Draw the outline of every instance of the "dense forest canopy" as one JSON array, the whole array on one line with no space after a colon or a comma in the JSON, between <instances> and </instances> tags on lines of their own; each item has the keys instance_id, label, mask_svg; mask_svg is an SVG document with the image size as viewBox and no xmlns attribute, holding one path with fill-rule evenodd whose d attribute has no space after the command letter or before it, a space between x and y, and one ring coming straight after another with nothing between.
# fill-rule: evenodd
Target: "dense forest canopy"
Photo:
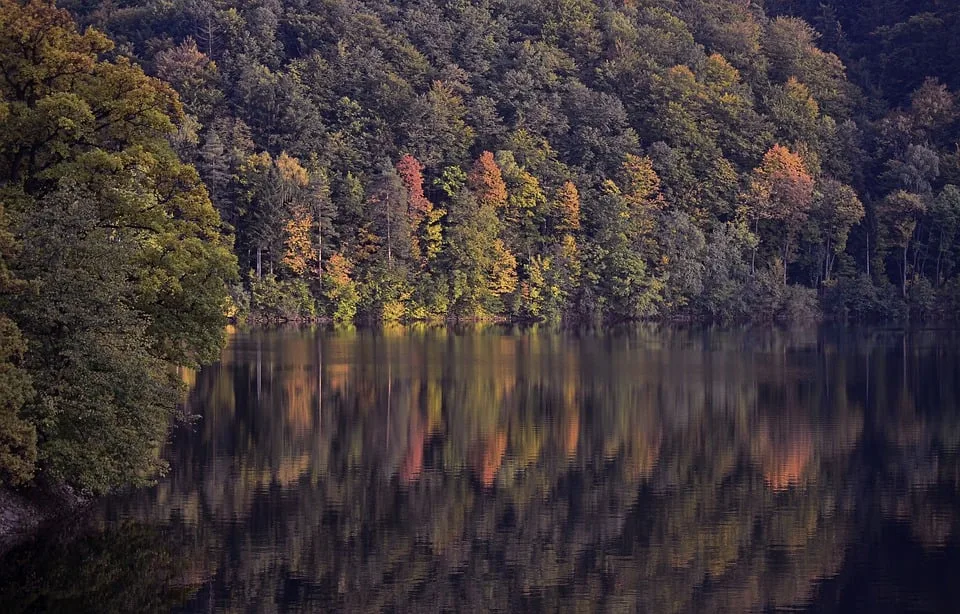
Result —
<instances>
[{"instance_id":1,"label":"dense forest canopy","mask_svg":"<svg viewBox=\"0 0 960 614\"><path fill-rule=\"evenodd\" d=\"M952 316L958 296L956 237L960 200L954 95L957 10L941 3L876 0L866 3L706 0L266 1L179 0L172 2L63 2L82 24L94 25L117 42L116 56L130 58L177 89L186 113L172 142L183 161L196 165L222 218L232 227L244 282L234 291L239 307L281 317L322 315L339 320L465 317L552 319L667 317L728 321L797 319L816 314L858 319Z\"/></svg>"},{"instance_id":2,"label":"dense forest canopy","mask_svg":"<svg viewBox=\"0 0 960 614\"><path fill-rule=\"evenodd\" d=\"M960 162L956 57L958 9L944 2L881 0L859 3L719 0L429 0L386 2L351 0L170 1L0 0L0 425L0 462L10 483L29 479L37 469L97 491L151 475L177 390L170 366L195 364L217 356L225 315L378 320L484 319L610 321L657 317L725 322L795 320L824 315L852 320L953 318L960 299Z\"/></svg>"},{"instance_id":3,"label":"dense forest canopy","mask_svg":"<svg viewBox=\"0 0 960 614\"><path fill-rule=\"evenodd\" d=\"M848 67L852 78L861 85L870 97L879 98L883 104L908 105L910 97L929 77L935 78L953 90L960 88L960 9L955 2L937 0L862 0L855 2L832 0L767 0L766 5L770 13L800 17L814 25L821 34L820 44L822 48L838 54Z\"/></svg>"}]
</instances>

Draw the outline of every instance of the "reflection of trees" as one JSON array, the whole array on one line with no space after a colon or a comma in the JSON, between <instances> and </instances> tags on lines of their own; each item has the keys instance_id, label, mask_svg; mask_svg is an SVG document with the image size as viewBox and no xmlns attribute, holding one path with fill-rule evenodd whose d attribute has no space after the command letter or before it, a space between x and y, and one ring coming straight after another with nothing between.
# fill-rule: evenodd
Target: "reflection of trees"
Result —
<instances>
[{"instance_id":1,"label":"reflection of trees","mask_svg":"<svg viewBox=\"0 0 960 614\"><path fill-rule=\"evenodd\" d=\"M65 544L60 533L45 537L26 547L20 547L7 554L0 569L0 607L6 613L29 612L163 612L184 603L205 580L203 568L192 557L185 539L171 540L158 528L137 524L123 524L100 532L86 526L62 531L67 535L76 530Z\"/></svg>"},{"instance_id":2,"label":"reflection of trees","mask_svg":"<svg viewBox=\"0 0 960 614\"><path fill-rule=\"evenodd\" d=\"M931 350L921 353L904 338L900 343L899 352L882 355L873 366L886 383L878 388L877 408L874 428L883 447L881 479L893 487L876 493L880 500L879 509L883 517L909 525L915 540L929 551L944 546L960 529L960 414L957 410L960 406L960 362L950 346L956 340L937 336L923 344Z\"/></svg>"},{"instance_id":3,"label":"reflection of trees","mask_svg":"<svg viewBox=\"0 0 960 614\"><path fill-rule=\"evenodd\" d=\"M176 465L165 515L196 505L195 520L217 535L217 544L243 544L238 554L211 560L237 604L274 599L273 589L296 577L302 584L298 597L319 599L323 605L369 609L418 606L504 608L514 605L589 606L603 595L611 607L678 610L694 606L724 607L700 587L717 584L730 600L787 605L808 596L813 581L841 565L848 504L839 475L860 431L861 410L847 405L841 382L830 388L816 376L817 367L784 350L812 340L718 338L643 330L606 337L487 333L456 335L427 330L414 334L330 336L319 345L308 334L288 332L236 340L218 369L201 374L195 397L203 413L195 459ZM832 423L817 420L817 407L824 397L844 401ZM743 353L749 343L763 346L762 353ZM156 515L156 497L140 503ZM215 518L238 519L226 529Z\"/></svg>"},{"instance_id":4,"label":"reflection of trees","mask_svg":"<svg viewBox=\"0 0 960 614\"><path fill-rule=\"evenodd\" d=\"M426 329L322 336L292 331L236 337L219 365L199 374L191 402L202 418L178 447L170 478L154 490L110 506L108 517L129 515L194 530L204 587L192 598L198 603L214 600L231 609L269 610L296 603L363 610L556 608L711 612L801 605L815 598L822 578L840 586L848 574L850 546L872 509L878 522L901 522L928 548L942 547L956 532L959 424L954 413L960 364L936 342L923 340L907 352L887 337L830 340L807 333L701 333L641 329L600 336L484 331L460 335ZM944 369L937 391L926 389L930 369Z\"/></svg>"}]
</instances>

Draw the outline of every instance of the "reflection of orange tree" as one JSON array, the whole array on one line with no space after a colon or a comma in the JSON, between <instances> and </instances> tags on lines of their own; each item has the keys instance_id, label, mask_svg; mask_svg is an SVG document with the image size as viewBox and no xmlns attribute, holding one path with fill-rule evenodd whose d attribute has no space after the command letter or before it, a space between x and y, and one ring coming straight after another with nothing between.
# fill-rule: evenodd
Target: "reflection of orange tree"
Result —
<instances>
[{"instance_id":1,"label":"reflection of orange tree","mask_svg":"<svg viewBox=\"0 0 960 614\"><path fill-rule=\"evenodd\" d=\"M668 611L695 607L724 609L716 594L698 592L707 582L743 604L791 604L808 597L815 579L834 572L841 562L849 507L838 476L860 432L860 411L843 396L844 381L827 383L774 351L755 362L734 340L708 352L691 337L579 339L535 332L523 336L451 335L427 329L402 337L358 333L314 339L296 332L236 339L222 367L201 373L195 400L204 413L202 445L178 466L161 502L144 496L142 513L166 515L183 504L197 507L193 517L221 545L228 541L241 549L242 556L212 555L220 571L258 593L239 591L236 603L260 604L288 573L307 582L323 605L362 609L436 607L449 609L545 605L551 607L590 606L601 594L629 609ZM810 418L821 398L831 399L832 420ZM237 406L229 407L222 392L207 400L203 394L234 389ZM768 566L771 548L787 553L776 570ZM239 523L226 528L214 519L232 518Z\"/></svg>"}]
</instances>

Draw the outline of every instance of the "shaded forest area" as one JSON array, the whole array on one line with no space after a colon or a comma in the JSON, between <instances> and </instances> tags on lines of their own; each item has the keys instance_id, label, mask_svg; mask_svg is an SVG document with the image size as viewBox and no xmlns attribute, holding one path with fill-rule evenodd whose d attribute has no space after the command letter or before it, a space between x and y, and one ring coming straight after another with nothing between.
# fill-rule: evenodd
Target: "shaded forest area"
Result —
<instances>
[{"instance_id":1,"label":"shaded forest area","mask_svg":"<svg viewBox=\"0 0 960 614\"><path fill-rule=\"evenodd\" d=\"M960 293L956 239L960 210L956 89L959 10L940 3L878 0L862 3L706 0L294 1L179 0L172 2L64 2L81 23L103 29L118 45L114 55L129 57L177 89L186 113L173 142L182 160L196 166L232 235L243 279L233 292L237 309L286 318L325 316L339 321L468 318L607 320L656 317L732 322L804 319L816 315L856 320L952 318Z\"/></svg>"}]
</instances>

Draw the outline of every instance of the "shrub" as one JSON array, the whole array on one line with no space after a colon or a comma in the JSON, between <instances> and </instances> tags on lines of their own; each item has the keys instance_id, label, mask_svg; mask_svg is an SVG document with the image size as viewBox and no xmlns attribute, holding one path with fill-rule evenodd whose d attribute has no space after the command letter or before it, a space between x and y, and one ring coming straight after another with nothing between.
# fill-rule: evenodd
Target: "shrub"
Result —
<instances>
[{"instance_id":1,"label":"shrub","mask_svg":"<svg viewBox=\"0 0 960 614\"><path fill-rule=\"evenodd\" d=\"M258 279L251 275L250 283L251 293L251 308L257 316L274 319L288 320L302 318L312 318L317 314L316 305L306 281L299 279L278 281L272 273Z\"/></svg>"},{"instance_id":2,"label":"shrub","mask_svg":"<svg viewBox=\"0 0 960 614\"><path fill-rule=\"evenodd\" d=\"M889 283L879 286L866 273L854 276L840 277L825 286L822 304L826 317L836 320L861 322L868 321L882 321L902 318L905 314L905 306L896 288Z\"/></svg>"}]
</instances>

